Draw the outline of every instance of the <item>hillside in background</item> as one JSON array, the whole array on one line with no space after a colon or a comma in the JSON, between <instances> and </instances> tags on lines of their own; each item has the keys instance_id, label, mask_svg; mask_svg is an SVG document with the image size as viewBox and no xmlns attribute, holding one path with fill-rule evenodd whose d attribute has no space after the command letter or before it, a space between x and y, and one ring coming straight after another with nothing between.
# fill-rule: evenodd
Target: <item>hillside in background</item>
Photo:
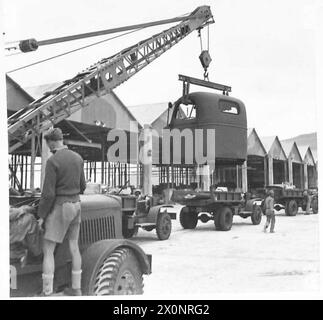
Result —
<instances>
[{"instance_id":1,"label":"hillside in background","mask_svg":"<svg viewBox=\"0 0 323 320\"><path fill-rule=\"evenodd\" d=\"M299 135L298 136L283 140L282 141L290 142L294 141L300 146L310 146L311 148L316 150L317 148L317 133L315 132L312 133Z\"/></svg>"},{"instance_id":2,"label":"hillside in background","mask_svg":"<svg viewBox=\"0 0 323 320\"><path fill-rule=\"evenodd\" d=\"M311 149L315 158L316 158L317 150L317 133L315 132L312 133L299 135L298 136L283 140L281 141L286 142L291 142L295 141L298 146L301 147L305 147L310 146Z\"/></svg>"}]
</instances>

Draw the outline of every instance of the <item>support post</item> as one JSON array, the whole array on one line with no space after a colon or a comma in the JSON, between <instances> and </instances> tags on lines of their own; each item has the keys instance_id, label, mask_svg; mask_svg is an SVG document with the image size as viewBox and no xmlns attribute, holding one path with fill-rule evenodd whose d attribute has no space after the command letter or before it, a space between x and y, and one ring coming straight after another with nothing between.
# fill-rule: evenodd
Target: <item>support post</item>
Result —
<instances>
[{"instance_id":1,"label":"support post","mask_svg":"<svg viewBox=\"0 0 323 320\"><path fill-rule=\"evenodd\" d=\"M143 192L145 195L152 196L152 134L151 127L148 125L144 125L144 136L143 157Z\"/></svg>"},{"instance_id":2,"label":"support post","mask_svg":"<svg viewBox=\"0 0 323 320\"><path fill-rule=\"evenodd\" d=\"M293 163L291 158L288 158L288 182L292 184L293 184Z\"/></svg>"},{"instance_id":3,"label":"support post","mask_svg":"<svg viewBox=\"0 0 323 320\"><path fill-rule=\"evenodd\" d=\"M308 189L308 170L307 163L304 163L303 166L303 173L304 171L303 177L304 177L303 181L303 185L304 189Z\"/></svg>"},{"instance_id":4,"label":"support post","mask_svg":"<svg viewBox=\"0 0 323 320\"><path fill-rule=\"evenodd\" d=\"M205 191L209 191L210 189L210 166L208 165L203 165L201 169L202 169L201 172L202 186L202 190Z\"/></svg>"},{"instance_id":5,"label":"support post","mask_svg":"<svg viewBox=\"0 0 323 320\"><path fill-rule=\"evenodd\" d=\"M242 192L244 192L244 193L248 191L247 174L247 161L245 161L242 165Z\"/></svg>"},{"instance_id":6,"label":"support post","mask_svg":"<svg viewBox=\"0 0 323 320\"><path fill-rule=\"evenodd\" d=\"M268 155L268 181L268 185L272 185L274 183L274 179L273 164L273 157L270 155Z\"/></svg>"}]
</instances>

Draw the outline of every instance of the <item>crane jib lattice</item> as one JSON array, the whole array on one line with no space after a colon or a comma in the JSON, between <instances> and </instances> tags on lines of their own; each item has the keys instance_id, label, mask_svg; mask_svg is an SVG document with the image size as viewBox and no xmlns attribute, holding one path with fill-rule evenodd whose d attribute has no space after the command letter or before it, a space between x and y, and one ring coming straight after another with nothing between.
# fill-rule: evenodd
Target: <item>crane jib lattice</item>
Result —
<instances>
[{"instance_id":1,"label":"crane jib lattice","mask_svg":"<svg viewBox=\"0 0 323 320\"><path fill-rule=\"evenodd\" d=\"M11 153L31 139L34 134L39 135L45 130L57 123L67 118L73 113L89 105L91 101L115 88L131 77L193 31L202 28L206 25L214 22L209 6L198 7L191 15L186 17L179 24L125 49L113 56L100 61L75 77L65 82L60 86L9 117L8 122L9 153Z\"/></svg>"}]
</instances>

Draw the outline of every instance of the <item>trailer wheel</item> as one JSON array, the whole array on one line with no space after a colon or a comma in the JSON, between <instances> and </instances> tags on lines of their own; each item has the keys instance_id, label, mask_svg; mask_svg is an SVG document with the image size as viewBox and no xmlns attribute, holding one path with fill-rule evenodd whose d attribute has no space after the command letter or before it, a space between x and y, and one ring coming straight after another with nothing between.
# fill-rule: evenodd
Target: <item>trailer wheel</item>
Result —
<instances>
[{"instance_id":1,"label":"trailer wheel","mask_svg":"<svg viewBox=\"0 0 323 320\"><path fill-rule=\"evenodd\" d=\"M112 252L103 262L96 275L92 290L94 295L126 295L143 294L143 281L142 272L138 261L131 249L125 248L119 248Z\"/></svg>"},{"instance_id":2,"label":"trailer wheel","mask_svg":"<svg viewBox=\"0 0 323 320\"><path fill-rule=\"evenodd\" d=\"M303 212L307 211L306 210L306 201L304 205L304 202L303 202L301 207Z\"/></svg>"},{"instance_id":3,"label":"trailer wheel","mask_svg":"<svg viewBox=\"0 0 323 320\"><path fill-rule=\"evenodd\" d=\"M218 223L219 227L218 229L222 231L227 231L231 229L232 225L233 218L233 214L231 208L226 206L221 208L219 213L217 214L218 216ZM216 222L217 218L216 220L215 218L215 224Z\"/></svg>"},{"instance_id":4,"label":"trailer wheel","mask_svg":"<svg viewBox=\"0 0 323 320\"><path fill-rule=\"evenodd\" d=\"M298 210L298 205L296 201L294 200L291 200L287 201L285 208L285 211L286 215L291 216L295 216L297 214Z\"/></svg>"},{"instance_id":5,"label":"trailer wheel","mask_svg":"<svg viewBox=\"0 0 323 320\"><path fill-rule=\"evenodd\" d=\"M163 212L158 215L158 217L156 227L156 233L159 240L167 240L171 234L172 224L170 215L166 212Z\"/></svg>"},{"instance_id":6,"label":"trailer wheel","mask_svg":"<svg viewBox=\"0 0 323 320\"><path fill-rule=\"evenodd\" d=\"M198 214L187 207L185 207L181 209L180 216L180 222L181 226L185 229L193 229L196 227L198 220Z\"/></svg>"},{"instance_id":7,"label":"trailer wheel","mask_svg":"<svg viewBox=\"0 0 323 320\"><path fill-rule=\"evenodd\" d=\"M251 214L251 220L253 224L254 225L259 225L261 223L262 217L262 211L260 206L256 205L253 208L253 210Z\"/></svg>"},{"instance_id":8,"label":"trailer wheel","mask_svg":"<svg viewBox=\"0 0 323 320\"><path fill-rule=\"evenodd\" d=\"M220 230L221 229L219 219L220 221L220 213L215 211L213 213L214 218L214 222L215 228L216 230Z\"/></svg>"},{"instance_id":9,"label":"trailer wheel","mask_svg":"<svg viewBox=\"0 0 323 320\"><path fill-rule=\"evenodd\" d=\"M317 198L313 198L311 204L312 209L313 213L313 214L317 214L318 212L318 200Z\"/></svg>"}]
</instances>

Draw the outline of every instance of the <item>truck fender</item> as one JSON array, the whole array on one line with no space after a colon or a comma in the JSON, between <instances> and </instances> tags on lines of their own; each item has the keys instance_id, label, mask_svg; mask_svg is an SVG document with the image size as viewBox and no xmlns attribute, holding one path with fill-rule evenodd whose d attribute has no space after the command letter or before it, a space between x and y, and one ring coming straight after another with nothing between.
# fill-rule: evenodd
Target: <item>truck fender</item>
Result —
<instances>
[{"instance_id":1,"label":"truck fender","mask_svg":"<svg viewBox=\"0 0 323 320\"><path fill-rule=\"evenodd\" d=\"M167 211L167 208L172 208L175 206L171 205L157 205L159 206L155 206L151 207L147 216L147 222L149 223L153 223L157 224L158 215L162 212ZM172 219L176 219L176 213L169 213L171 218Z\"/></svg>"},{"instance_id":2,"label":"truck fender","mask_svg":"<svg viewBox=\"0 0 323 320\"><path fill-rule=\"evenodd\" d=\"M151 274L151 256L144 253L144 252L138 245L131 241L122 239L112 239L110 240L102 240L94 243L85 250L82 255L82 280L85 280L82 284L82 288L93 282L97 272L105 259L115 250L119 248L127 248L132 249L139 262L143 273L146 274ZM85 287L85 292L87 289Z\"/></svg>"},{"instance_id":3,"label":"truck fender","mask_svg":"<svg viewBox=\"0 0 323 320\"><path fill-rule=\"evenodd\" d=\"M252 212L255 205L259 205L260 207L262 199L260 198L255 198L253 199L247 200L247 202L246 202L244 210L247 211L248 211Z\"/></svg>"}]
</instances>

